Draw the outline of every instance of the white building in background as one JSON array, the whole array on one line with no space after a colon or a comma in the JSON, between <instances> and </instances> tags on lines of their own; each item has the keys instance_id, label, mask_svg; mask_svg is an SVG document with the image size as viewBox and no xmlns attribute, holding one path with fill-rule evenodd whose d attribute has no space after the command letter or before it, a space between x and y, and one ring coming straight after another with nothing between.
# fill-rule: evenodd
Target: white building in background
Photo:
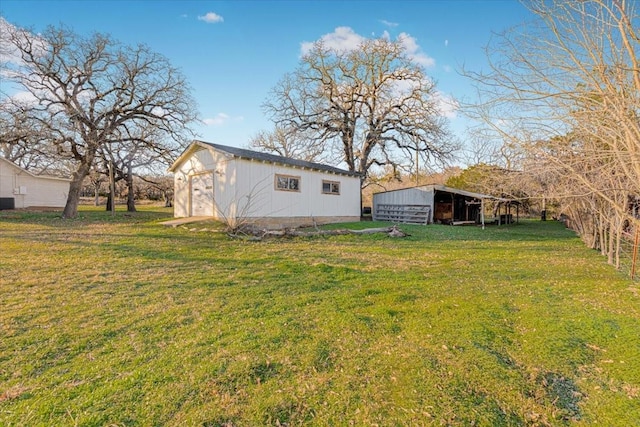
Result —
<instances>
[{"instance_id":1,"label":"white building in background","mask_svg":"<svg viewBox=\"0 0 640 427\"><path fill-rule=\"evenodd\" d=\"M57 207L62 208L65 206L69 190L70 179L61 178L34 174L18 166L6 159L0 157L0 209L17 209L33 207Z\"/></svg>"}]
</instances>

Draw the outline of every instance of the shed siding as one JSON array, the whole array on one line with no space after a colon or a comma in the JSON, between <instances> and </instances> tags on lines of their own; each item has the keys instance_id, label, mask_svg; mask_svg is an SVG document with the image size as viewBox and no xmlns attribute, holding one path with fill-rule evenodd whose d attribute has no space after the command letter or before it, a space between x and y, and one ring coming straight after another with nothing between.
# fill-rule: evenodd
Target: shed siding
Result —
<instances>
[{"instance_id":1,"label":"shed siding","mask_svg":"<svg viewBox=\"0 0 640 427\"><path fill-rule=\"evenodd\" d=\"M237 180L235 198L239 203L238 210L244 209L247 217L306 217L347 216L360 217L360 184L358 178L329 174L307 169L294 168L276 164L245 160L237 160L233 163ZM275 175L285 175L299 177L300 191L282 191L275 188ZM328 180L340 182L340 195L334 195L322 194L322 180ZM248 195L251 195L251 206L247 206Z\"/></svg>"},{"instance_id":2,"label":"shed siding","mask_svg":"<svg viewBox=\"0 0 640 427\"><path fill-rule=\"evenodd\" d=\"M236 158L217 151L204 148L193 153L174 171L175 194L174 217L190 216L189 195L189 176L207 171L213 171L215 208L214 217L221 219L238 217L259 219L266 218L322 218L335 217L356 219L360 217L360 181L358 177L348 176L289 166L258 160ZM300 191L283 191L275 189L275 177L278 174L300 177ZM322 180L340 182L340 195L322 194Z\"/></svg>"},{"instance_id":3,"label":"shed siding","mask_svg":"<svg viewBox=\"0 0 640 427\"><path fill-rule=\"evenodd\" d=\"M210 150L200 149L194 153L180 165L179 169L175 171L174 178L174 217L186 217L191 216L191 194L190 177L209 171L214 171L214 200L218 194L216 171L216 160ZM214 211L214 217L218 217L218 213Z\"/></svg>"}]
</instances>

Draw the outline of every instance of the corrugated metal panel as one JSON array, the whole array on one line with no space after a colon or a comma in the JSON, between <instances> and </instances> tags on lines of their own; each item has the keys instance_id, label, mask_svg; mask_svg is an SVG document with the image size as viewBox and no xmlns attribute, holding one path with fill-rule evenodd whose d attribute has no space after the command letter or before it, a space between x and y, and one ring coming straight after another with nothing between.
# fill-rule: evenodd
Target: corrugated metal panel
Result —
<instances>
[{"instance_id":1,"label":"corrugated metal panel","mask_svg":"<svg viewBox=\"0 0 640 427\"><path fill-rule=\"evenodd\" d=\"M387 191L385 192L375 193L374 196L385 197L394 197L393 195L396 193L405 193L409 192L409 194L413 191L417 190L425 192L432 193L437 190L438 191L446 192L456 194L472 197L480 199L496 199L495 197L488 195L458 189L437 184L432 184L428 185L425 185Z\"/></svg>"}]
</instances>

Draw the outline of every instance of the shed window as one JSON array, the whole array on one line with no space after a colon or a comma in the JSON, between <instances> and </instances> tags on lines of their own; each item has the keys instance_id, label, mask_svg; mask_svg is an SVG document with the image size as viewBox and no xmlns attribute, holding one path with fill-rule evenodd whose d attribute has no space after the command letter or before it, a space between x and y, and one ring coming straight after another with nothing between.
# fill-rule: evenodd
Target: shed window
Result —
<instances>
[{"instance_id":1,"label":"shed window","mask_svg":"<svg viewBox=\"0 0 640 427\"><path fill-rule=\"evenodd\" d=\"M322 193L325 194L330 194L339 195L340 193L340 182L332 181L327 181L323 180L322 183Z\"/></svg>"},{"instance_id":2,"label":"shed window","mask_svg":"<svg viewBox=\"0 0 640 427\"><path fill-rule=\"evenodd\" d=\"M287 191L300 191L300 177L296 176L281 175L277 174L276 177L276 183L275 181L276 190Z\"/></svg>"}]
</instances>

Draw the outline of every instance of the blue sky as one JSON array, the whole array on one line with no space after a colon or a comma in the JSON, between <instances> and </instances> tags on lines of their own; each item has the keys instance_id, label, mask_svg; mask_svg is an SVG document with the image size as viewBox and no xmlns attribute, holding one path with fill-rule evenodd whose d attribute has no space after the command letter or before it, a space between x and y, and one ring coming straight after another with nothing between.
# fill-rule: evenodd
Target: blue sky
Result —
<instances>
[{"instance_id":1,"label":"blue sky","mask_svg":"<svg viewBox=\"0 0 640 427\"><path fill-rule=\"evenodd\" d=\"M1 0L0 15L12 24L39 32L49 25L65 24L80 34L88 35L94 32L108 33L118 40L131 45L143 43L165 56L185 74L193 89L203 123L194 128L202 140L243 148L258 131L271 129L272 125L264 116L261 106L272 88L284 74L296 68L305 42L312 42L323 37L343 40L352 37L379 37L386 33L392 40L401 34L408 35L413 42L416 56L426 64L425 73L434 79L440 92L455 99L473 99L473 91L468 81L458 74L462 66L476 71L486 67L484 48L493 34L519 24L529 17L528 11L516 0L333 1L305 1L299 0L261 1L83 0ZM451 114L451 129L461 141L465 140L466 120L459 114Z\"/></svg>"}]
</instances>

